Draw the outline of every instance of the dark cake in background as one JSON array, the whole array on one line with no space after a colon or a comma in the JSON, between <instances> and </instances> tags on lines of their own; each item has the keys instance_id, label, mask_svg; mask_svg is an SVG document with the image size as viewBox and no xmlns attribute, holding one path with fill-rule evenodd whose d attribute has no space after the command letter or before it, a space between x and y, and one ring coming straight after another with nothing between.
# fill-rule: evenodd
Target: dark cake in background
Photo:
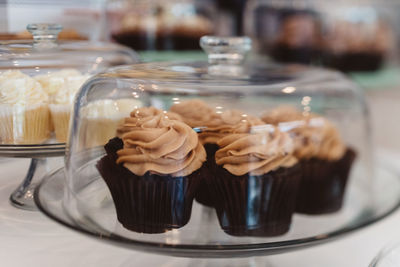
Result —
<instances>
[{"instance_id":1,"label":"dark cake in background","mask_svg":"<svg viewBox=\"0 0 400 267\"><path fill-rule=\"evenodd\" d=\"M359 71L374 71L381 68L387 55L391 49L392 39L392 34L387 24L382 22L368 23L355 23L344 21L336 21L330 28L324 38L324 46L325 50L324 65L346 72Z\"/></svg>"},{"instance_id":2,"label":"dark cake in background","mask_svg":"<svg viewBox=\"0 0 400 267\"><path fill-rule=\"evenodd\" d=\"M138 14L138 12L128 12L120 19L120 28L113 31L111 38L119 43L130 47L136 50L196 50L200 49L199 41L201 37L212 33L212 26L210 20L205 16L198 14L174 14L168 7L158 6L153 13Z\"/></svg>"},{"instance_id":3,"label":"dark cake in background","mask_svg":"<svg viewBox=\"0 0 400 267\"><path fill-rule=\"evenodd\" d=\"M320 21L318 15L310 10L301 10L285 8L260 7L256 12L256 32L259 39L261 52L267 53L276 61L287 63L301 63L308 64L317 61L321 54L320 42L321 44Z\"/></svg>"},{"instance_id":4,"label":"dark cake in background","mask_svg":"<svg viewBox=\"0 0 400 267\"><path fill-rule=\"evenodd\" d=\"M350 10L344 9L342 13L336 9L332 12L311 6L288 7L290 6L278 7L260 5L253 10L254 19L251 30L255 41L257 39L259 52L269 55L276 62L309 64L337 69L344 72L373 71L381 69L393 48L395 42L394 33L388 18L382 18L372 9L373 14L359 9L349 19L344 12Z\"/></svg>"},{"instance_id":5,"label":"dark cake in background","mask_svg":"<svg viewBox=\"0 0 400 267\"><path fill-rule=\"evenodd\" d=\"M286 63L294 62L295 63L311 63L316 61L321 54L320 43L319 26L316 17L310 13L299 12L298 14L294 14L288 15L284 18L278 35L270 50L271 55L275 60Z\"/></svg>"}]
</instances>

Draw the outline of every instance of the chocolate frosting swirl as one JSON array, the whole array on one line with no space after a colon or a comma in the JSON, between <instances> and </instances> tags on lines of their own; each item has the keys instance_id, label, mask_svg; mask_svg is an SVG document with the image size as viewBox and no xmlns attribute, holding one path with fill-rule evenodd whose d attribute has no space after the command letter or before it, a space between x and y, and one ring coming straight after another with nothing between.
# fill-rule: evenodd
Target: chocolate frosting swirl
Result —
<instances>
[{"instance_id":1,"label":"chocolate frosting swirl","mask_svg":"<svg viewBox=\"0 0 400 267\"><path fill-rule=\"evenodd\" d=\"M170 175L174 177L180 177L189 175L200 168L206 159L206 154L204 148L198 140L197 134L191 128L181 121L169 119L163 111L152 108L140 108L133 111L130 118L127 118L121 128L120 134L124 144L124 148L117 152L118 155L117 164L121 163L128 169L135 174L141 176L148 172L154 173L160 175Z\"/></svg>"},{"instance_id":2,"label":"chocolate frosting swirl","mask_svg":"<svg viewBox=\"0 0 400 267\"><path fill-rule=\"evenodd\" d=\"M292 140L287 133L280 132L278 128L271 127L271 131L267 131L249 134L250 133L240 134L232 134L223 138L217 143L221 148L215 153L216 163L219 165L223 165L224 168L234 175L239 176L247 174L256 175L258 176L278 169L281 167L290 167L296 164L297 160L293 155L294 145Z\"/></svg>"},{"instance_id":3,"label":"chocolate frosting swirl","mask_svg":"<svg viewBox=\"0 0 400 267\"><path fill-rule=\"evenodd\" d=\"M303 114L293 107L280 107L265 114L262 118L265 123L277 125L282 129L286 129L295 140L295 156L300 159L308 159L314 157L327 160L338 160L344 155L346 148L341 138L339 133L334 125L326 119L315 114L309 113Z\"/></svg>"}]
</instances>

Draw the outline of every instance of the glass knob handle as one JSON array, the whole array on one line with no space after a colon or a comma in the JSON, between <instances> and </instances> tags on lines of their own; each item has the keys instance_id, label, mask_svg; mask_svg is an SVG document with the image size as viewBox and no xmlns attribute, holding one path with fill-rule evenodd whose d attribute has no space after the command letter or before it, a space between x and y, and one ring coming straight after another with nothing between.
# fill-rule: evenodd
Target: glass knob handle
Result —
<instances>
[{"instance_id":1,"label":"glass knob handle","mask_svg":"<svg viewBox=\"0 0 400 267\"><path fill-rule=\"evenodd\" d=\"M61 31L63 27L61 25L57 24L48 24L42 23L44 24L30 24L27 26L27 30L33 35L33 47L36 49L53 49L57 47L57 41L58 35Z\"/></svg>"},{"instance_id":2,"label":"glass knob handle","mask_svg":"<svg viewBox=\"0 0 400 267\"><path fill-rule=\"evenodd\" d=\"M227 37L207 36L203 36L200 40L200 45L204 51L208 54L208 62L211 64L234 65L238 65L243 62L247 53L251 50L252 42L249 37Z\"/></svg>"}]
</instances>

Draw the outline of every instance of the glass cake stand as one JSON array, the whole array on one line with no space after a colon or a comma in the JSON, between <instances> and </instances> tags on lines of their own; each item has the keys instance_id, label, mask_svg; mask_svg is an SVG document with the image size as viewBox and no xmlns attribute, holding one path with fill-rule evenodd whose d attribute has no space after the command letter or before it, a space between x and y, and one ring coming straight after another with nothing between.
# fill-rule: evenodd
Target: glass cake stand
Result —
<instances>
[{"instance_id":1,"label":"glass cake stand","mask_svg":"<svg viewBox=\"0 0 400 267\"><path fill-rule=\"evenodd\" d=\"M369 266L370 267L396 267L400 265L400 244L396 244L388 246L381 250L377 256L373 259Z\"/></svg>"},{"instance_id":2,"label":"glass cake stand","mask_svg":"<svg viewBox=\"0 0 400 267\"><path fill-rule=\"evenodd\" d=\"M29 169L24 179L15 191L10 196L10 202L15 207L27 210L35 210L37 209L33 199L33 193L36 186L40 180L46 173L49 169L48 162L48 158L55 157L64 156L65 152L65 143L48 143L44 144L0 144L0 157L25 158L31 158Z\"/></svg>"},{"instance_id":3,"label":"glass cake stand","mask_svg":"<svg viewBox=\"0 0 400 267\"><path fill-rule=\"evenodd\" d=\"M393 167L389 165L379 165L376 169L375 183L373 192L365 192L365 186L356 179L352 180L348 190L343 208L335 214L315 216L295 215L293 219L292 227L288 234L272 238L235 237L225 234L220 227L214 210L194 202L191 219L187 225L179 229L160 234L146 234L132 232L124 229L117 221L112 200L108 192L97 195L93 201L97 201L102 208L89 216L84 213L77 214L71 211L68 205L64 205L63 201L69 194L64 194L66 190L64 172L63 168L47 175L42 181L35 191L34 198L39 209L50 218L69 228L93 238L119 246L141 251L180 257L199 258L225 258L238 257L242 258L277 254L321 244L344 236L369 225L381 219L390 214L398 208L400 203L400 178ZM100 177L98 181L92 181L91 190L98 185L105 187ZM366 195L369 200L373 199L373 205L366 206L364 201L369 201L361 195Z\"/></svg>"}]
</instances>

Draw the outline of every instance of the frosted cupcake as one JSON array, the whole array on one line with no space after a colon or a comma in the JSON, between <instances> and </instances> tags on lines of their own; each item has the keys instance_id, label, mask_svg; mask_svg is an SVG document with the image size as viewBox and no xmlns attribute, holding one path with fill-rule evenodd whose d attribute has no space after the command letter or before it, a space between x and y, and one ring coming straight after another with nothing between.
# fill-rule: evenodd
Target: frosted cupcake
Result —
<instances>
[{"instance_id":1,"label":"frosted cupcake","mask_svg":"<svg viewBox=\"0 0 400 267\"><path fill-rule=\"evenodd\" d=\"M196 191L200 176L200 170L206 158L206 154L195 132L182 121L169 119L161 110L153 115L148 114L149 109L144 109L137 109L132 112L135 116L127 119L118 131L122 135L111 140L105 147L107 155L98 162L97 167L101 175L104 179L110 191L113 198L119 222L127 229L138 232L151 233L161 233L171 229L183 227L190 219L193 198Z\"/></svg>"},{"instance_id":2,"label":"frosted cupcake","mask_svg":"<svg viewBox=\"0 0 400 267\"><path fill-rule=\"evenodd\" d=\"M293 213L296 206L297 194L300 182L300 171L297 160L294 156L294 143L287 133L281 132L276 127L260 126L261 130L255 133L237 134L228 135L217 142L220 148L215 155L217 167L217 174L212 182L217 212L220 225L227 234L238 236L275 236L284 234L289 230Z\"/></svg>"},{"instance_id":3,"label":"frosted cupcake","mask_svg":"<svg viewBox=\"0 0 400 267\"><path fill-rule=\"evenodd\" d=\"M100 100L92 102L82 109L82 117L79 133L80 131L79 137L84 147L89 148L99 146L103 146L112 138L116 136L118 127L124 120L124 118L129 117L131 111L138 108L142 105L140 101L133 99L122 99L114 100L108 99L106 100Z\"/></svg>"},{"instance_id":4,"label":"frosted cupcake","mask_svg":"<svg viewBox=\"0 0 400 267\"><path fill-rule=\"evenodd\" d=\"M0 74L0 142L4 144L35 144L45 142L50 136L50 115L48 105L48 96L40 84L34 79L26 75L19 71L10 70Z\"/></svg>"},{"instance_id":5,"label":"frosted cupcake","mask_svg":"<svg viewBox=\"0 0 400 267\"><path fill-rule=\"evenodd\" d=\"M199 140L204 146L207 153L207 160L206 164L208 171L203 179L204 181L201 185L197 195L196 196L196 200L202 204L209 206L214 206L211 196L206 184L208 179L212 179L215 175L215 161L214 157L215 153L219 148L217 144L219 140L227 135L234 133L247 133L251 131L252 126L265 124L260 119L246 114L242 111L238 110L228 110L224 112L213 109L204 102L200 100L195 99L186 101L173 105L170 110L180 115L183 121L190 126L197 129L199 133Z\"/></svg>"},{"instance_id":6,"label":"frosted cupcake","mask_svg":"<svg viewBox=\"0 0 400 267\"><path fill-rule=\"evenodd\" d=\"M60 142L66 142L68 133L69 121L73 103L76 94L85 81L89 78L89 75L83 75L78 71L74 69L65 69L63 70L46 75L42 75L34 77L42 84L45 91L48 93L50 101L50 105L49 105L56 138Z\"/></svg>"},{"instance_id":7,"label":"frosted cupcake","mask_svg":"<svg viewBox=\"0 0 400 267\"><path fill-rule=\"evenodd\" d=\"M302 171L302 181L300 187L296 211L301 213L310 214L323 214L338 211L342 206L343 199L347 182L353 161L357 155L353 150L345 145L339 133L334 125L326 119L315 114L303 114L294 108L288 107L281 107L265 114L262 118L264 122L279 125L279 127L288 131L295 141L295 150L294 155L299 159Z\"/></svg>"}]
</instances>

